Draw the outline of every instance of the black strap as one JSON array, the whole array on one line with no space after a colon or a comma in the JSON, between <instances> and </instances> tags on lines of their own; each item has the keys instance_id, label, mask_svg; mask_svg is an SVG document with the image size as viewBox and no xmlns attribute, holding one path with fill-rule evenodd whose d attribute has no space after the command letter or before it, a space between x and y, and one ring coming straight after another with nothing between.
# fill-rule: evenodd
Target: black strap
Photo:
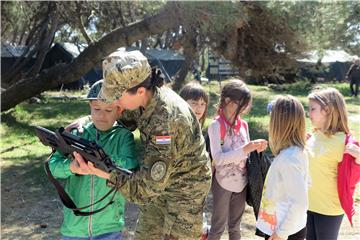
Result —
<instances>
[{"instance_id":1,"label":"black strap","mask_svg":"<svg viewBox=\"0 0 360 240\"><path fill-rule=\"evenodd\" d=\"M65 207L66 207L72 210L76 216L89 216L99 212L103 210L112 203L116 193L117 184L104 196L100 199L94 203L84 207L78 208L71 198L67 193L59 182L55 179L50 170L49 165L49 161L53 154L53 152L45 162L44 165L45 171L49 179L55 187L61 200ZM110 201L103 207L94 211L86 212L79 211L92 206L104 200L107 196L111 194L113 191L114 193Z\"/></svg>"}]
</instances>

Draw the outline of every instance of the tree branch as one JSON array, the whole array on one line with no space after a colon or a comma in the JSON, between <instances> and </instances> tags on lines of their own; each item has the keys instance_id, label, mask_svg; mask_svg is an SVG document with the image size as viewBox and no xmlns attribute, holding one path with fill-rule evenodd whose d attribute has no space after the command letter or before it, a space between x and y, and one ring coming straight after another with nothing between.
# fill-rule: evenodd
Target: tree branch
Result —
<instances>
[{"instance_id":1,"label":"tree branch","mask_svg":"<svg viewBox=\"0 0 360 240\"><path fill-rule=\"evenodd\" d=\"M76 10L77 14L76 19L76 24L86 41L89 46L93 41L87 33L84 26L82 19L81 11L81 7L79 2L76 2Z\"/></svg>"},{"instance_id":2,"label":"tree branch","mask_svg":"<svg viewBox=\"0 0 360 240\"><path fill-rule=\"evenodd\" d=\"M48 69L44 70L36 76L20 80L1 93L1 112L5 111L15 106L25 100L44 91L54 88L63 83L68 83L73 82L79 79L106 56L113 52L118 48L125 45L127 41L132 42L150 35L158 34L166 30L179 24L179 19L176 18L178 9L173 2L169 2L165 6L159 13L123 28L119 28L114 30L93 44L88 46L73 62L66 64L62 63Z\"/></svg>"}]
</instances>

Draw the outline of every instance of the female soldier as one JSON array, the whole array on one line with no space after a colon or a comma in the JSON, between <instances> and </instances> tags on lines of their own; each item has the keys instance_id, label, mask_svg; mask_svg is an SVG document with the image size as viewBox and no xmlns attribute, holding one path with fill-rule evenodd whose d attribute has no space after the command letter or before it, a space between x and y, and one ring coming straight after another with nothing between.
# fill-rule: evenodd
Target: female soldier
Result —
<instances>
[{"instance_id":1,"label":"female soldier","mask_svg":"<svg viewBox=\"0 0 360 240\"><path fill-rule=\"evenodd\" d=\"M109 180L109 184L117 184L119 190L128 200L141 205L139 219L135 234L135 239L200 239L202 224L202 215L205 199L210 189L211 177L210 162L206 153L204 141L198 121L187 103L172 90L164 86L159 71L152 70L146 58L138 51L131 52L116 52L107 57L103 62L104 82L98 99L108 102L114 102L124 110L120 120L134 120L140 132L141 141L145 149L140 169L130 178L124 178L115 172L109 174L93 167L91 163L86 164L80 155L75 153L75 157L83 170Z\"/></svg>"}]
</instances>

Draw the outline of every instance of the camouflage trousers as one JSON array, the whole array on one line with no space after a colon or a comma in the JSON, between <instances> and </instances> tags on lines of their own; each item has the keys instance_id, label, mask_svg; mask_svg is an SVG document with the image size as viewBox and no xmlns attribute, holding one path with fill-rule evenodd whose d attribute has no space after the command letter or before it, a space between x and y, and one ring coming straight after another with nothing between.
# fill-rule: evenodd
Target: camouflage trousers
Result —
<instances>
[{"instance_id":1,"label":"camouflage trousers","mask_svg":"<svg viewBox=\"0 0 360 240\"><path fill-rule=\"evenodd\" d=\"M181 201L170 203L158 198L153 202L145 206L141 206L139 218L136 228L135 235L135 240L158 240L167 239L176 240L174 239L183 240L195 240L200 239L202 228L202 213L204 204L195 204L191 201L186 203Z\"/></svg>"}]
</instances>

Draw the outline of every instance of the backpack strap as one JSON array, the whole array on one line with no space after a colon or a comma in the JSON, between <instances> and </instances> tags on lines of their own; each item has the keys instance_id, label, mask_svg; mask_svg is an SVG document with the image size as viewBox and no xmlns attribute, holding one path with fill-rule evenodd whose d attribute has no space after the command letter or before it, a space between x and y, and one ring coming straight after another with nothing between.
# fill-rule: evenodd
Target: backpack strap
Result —
<instances>
[{"instance_id":1,"label":"backpack strap","mask_svg":"<svg viewBox=\"0 0 360 240\"><path fill-rule=\"evenodd\" d=\"M246 131L247 133L248 131L248 124L246 123L247 122L241 119L240 122L241 120L241 125Z\"/></svg>"},{"instance_id":2,"label":"backpack strap","mask_svg":"<svg viewBox=\"0 0 360 240\"><path fill-rule=\"evenodd\" d=\"M246 138L247 136L248 141L250 141L250 138L248 130L248 126L247 122L241 119L240 118L241 123L241 127L245 129L246 133Z\"/></svg>"},{"instance_id":3,"label":"backpack strap","mask_svg":"<svg viewBox=\"0 0 360 240\"><path fill-rule=\"evenodd\" d=\"M216 116L215 119L219 122L220 126L220 131L221 147L224 143L224 141L226 133L226 124L224 120L221 116Z\"/></svg>"}]
</instances>

